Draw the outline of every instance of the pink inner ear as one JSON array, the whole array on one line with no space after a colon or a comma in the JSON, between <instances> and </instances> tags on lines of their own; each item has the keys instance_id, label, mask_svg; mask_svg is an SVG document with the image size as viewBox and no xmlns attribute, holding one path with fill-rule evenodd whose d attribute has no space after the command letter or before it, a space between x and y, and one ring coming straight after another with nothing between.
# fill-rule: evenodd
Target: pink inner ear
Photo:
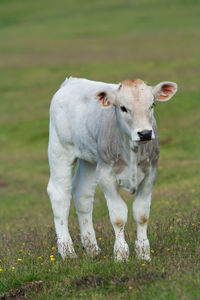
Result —
<instances>
[{"instance_id":1,"label":"pink inner ear","mask_svg":"<svg viewBox=\"0 0 200 300\"><path fill-rule=\"evenodd\" d=\"M107 96L106 92L101 92L97 94L98 102L101 106L106 107L110 106L111 105L109 101L107 101Z\"/></svg>"},{"instance_id":2,"label":"pink inner ear","mask_svg":"<svg viewBox=\"0 0 200 300\"><path fill-rule=\"evenodd\" d=\"M173 95L174 90L174 86L169 84L164 84L162 87L162 92L160 96L158 97L160 100L168 98L172 93ZM166 95L163 95L164 94Z\"/></svg>"}]
</instances>

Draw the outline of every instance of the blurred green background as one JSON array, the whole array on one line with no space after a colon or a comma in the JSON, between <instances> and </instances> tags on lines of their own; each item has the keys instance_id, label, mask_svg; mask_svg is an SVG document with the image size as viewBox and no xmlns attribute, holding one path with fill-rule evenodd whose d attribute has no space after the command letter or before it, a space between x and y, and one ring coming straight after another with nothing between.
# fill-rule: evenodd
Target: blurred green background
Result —
<instances>
[{"instance_id":1,"label":"blurred green background","mask_svg":"<svg viewBox=\"0 0 200 300\"><path fill-rule=\"evenodd\" d=\"M191 284L192 269L197 270L199 265L197 258L199 253L199 224L195 219L200 212L199 206L200 158L200 92L199 88L200 70L200 1L196 0L104 0L100 1L94 0L62 0L54 1L0 0L0 67L1 71L0 86L1 97L0 107L0 230L2 238L0 256L0 266L3 270L0 275L1 290L6 293L10 288L19 287L25 282L38 279L44 280L44 286L49 287L53 299L57 299L66 283L63 279L67 276L71 278L68 284L71 297L84 297L105 298L108 292L115 300L121 297L141 297L141 287L144 292L143 299L199 299L198 277ZM50 244L55 245L55 237L53 227L53 217L46 191L49 173L47 158L48 130L48 114L51 98L67 76L80 77L108 82L120 82L126 79L143 78L150 86L164 80L177 81L179 88L177 95L170 102L157 104L155 114L158 124L161 148L158 180L154 190L149 235L154 242L153 233L158 238L154 244L154 248L160 245L157 231L153 232L150 227L159 223L165 228L169 221L180 215L179 219L184 221L188 218L188 223L178 227L188 252L181 252L184 247L180 246L172 261L168 253L160 251L161 256L169 258L165 265L157 255L149 268L162 270L178 261L183 268L165 282L155 279L139 282L137 288L129 289L126 281L119 291L116 286L109 290L104 283L100 289L85 289L85 293L77 291L73 282L80 272L80 265L73 264L73 269L67 269L58 256L56 273L51 277L51 289L49 284L53 266L45 268L37 273L35 263L37 256L35 248L39 249L48 256ZM113 235L103 194L97 188L94 212L94 221L96 228L103 223L107 224L106 230ZM11 268L15 263L20 244L26 243L25 235L35 236L34 229L38 232L32 248L26 251L32 259L20 266L16 265L16 272L10 272ZM81 268L87 274L99 274L106 265L102 255L99 259L99 267L93 267L93 262L83 258ZM69 221L74 238L79 231L73 203ZM127 228L132 245L135 238L135 229L130 210ZM118 267L111 261L107 266L107 273L111 266L119 278L123 267ZM112 243L108 246L105 235L105 243L100 246L112 256ZM130 209L132 203L131 196L126 193L122 193ZM159 234L173 243L173 238L164 230ZM52 239L46 236L46 244L40 245L50 227ZM184 272L190 274L185 279L184 292L181 277ZM131 253L131 262L136 268L139 264ZM188 233L189 223L194 224L195 232ZM40 299L46 299L47 295L44 287ZM185 266L182 260L187 262L187 255L192 257ZM193 243L187 243L188 236L193 238ZM57 278L59 271L66 276ZM78 239L76 246L82 252Z\"/></svg>"}]
</instances>

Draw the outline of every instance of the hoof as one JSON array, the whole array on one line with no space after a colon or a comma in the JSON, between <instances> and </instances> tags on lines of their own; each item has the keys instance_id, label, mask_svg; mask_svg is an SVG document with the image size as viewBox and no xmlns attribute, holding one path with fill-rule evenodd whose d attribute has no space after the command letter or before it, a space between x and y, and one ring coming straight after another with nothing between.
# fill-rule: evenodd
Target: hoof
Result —
<instances>
[{"instance_id":1,"label":"hoof","mask_svg":"<svg viewBox=\"0 0 200 300\"><path fill-rule=\"evenodd\" d=\"M150 252L150 248L149 241L147 240L141 241L137 240L136 242L135 240L135 250L137 258L142 260L151 261Z\"/></svg>"},{"instance_id":2,"label":"hoof","mask_svg":"<svg viewBox=\"0 0 200 300\"><path fill-rule=\"evenodd\" d=\"M114 258L116 262L121 261L128 261L129 253L129 248L127 243L125 242L121 243L115 243L114 250Z\"/></svg>"},{"instance_id":3,"label":"hoof","mask_svg":"<svg viewBox=\"0 0 200 300\"><path fill-rule=\"evenodd\" d=\"M85 237L82 243L83 244L83 248L85 249L88 256L93 257L97 256L101 251L101 250L98 246L96 241L92 242L93 241L90 241L88 237Z\"/></svg>"},{"instance_id":4,"label":"hoof","mask_svg":"<svg viewBox=\"0 0 200 300\"><path fill-rule=\"evenodd\" d=\"M99 255L101 251L101 250L98 246L94 246L96 247L85 248L86 252L89 257L95 257Z\"/></svg>"},{"instance_id":5,"label":"hoof","mask_svg":"<svg viewBox=\"0 0 200 300\"><path fill-rule=\"evenodd\" d=\"M64 259L67 257L70 258L77 258L77 256L73 246L71 243L66 243L66 242L64 243L58 242L58 251L60 254L63 260Z\"/></svg>"}]
</instances>

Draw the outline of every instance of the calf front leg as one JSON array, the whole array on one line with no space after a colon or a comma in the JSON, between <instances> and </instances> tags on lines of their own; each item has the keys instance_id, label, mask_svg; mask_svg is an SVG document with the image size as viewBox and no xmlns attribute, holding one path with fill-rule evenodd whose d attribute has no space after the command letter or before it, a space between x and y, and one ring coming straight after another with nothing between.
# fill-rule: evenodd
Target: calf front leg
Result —
<instances>
[{"instance_id":1,"label":"calf front leg","mask_svg":"<svg viewBox=\"0 0 200 300\"><path fill-rule=\"evenodd\" d=\"M116 261L127 260L129 255L129 249L128 245L125 240L124 233L124 228L127 221L127 217L128 211L127 207L125 203L120 196L118 186L115 178L110 167L102 167L98 173L99 179L99 183L104 193L109 211L110 219L115 233L114 256Z\"/></svg>"},{"instance_id":2,"label":"calf front leg","mask_svg":"<svg viewBox=\"0 0 200 300\"><path fill-rule=\"evenodd\" d=\"M150 211L151 200L151 196L153 185L155 180L155 176L156 170L151 170L146 176L142 182L138 187L138 188L133 206L133 215L135 220L137 224L137 239L135 242L135 250L136 254L139 259L150 260L151 260L150 255L150 246L149 241L147 235L147 230L148 222Z\"/></svg>"},{"instance_id":3,"label":"calf front leg","mask_svg":"<svg viewBox=\"0 0 200 300\"><path fill-rule=\"evenodd\" d=\"M150 248L149 241L147 237L147 228L150 209L150 196L145 198L140 198L140 196L136 197L136 198L133 205L133 210L134 218L137 224L137 239L135 242L135 250L136 254L139 259L150 260Z\"/></svg>"}]
</instances>

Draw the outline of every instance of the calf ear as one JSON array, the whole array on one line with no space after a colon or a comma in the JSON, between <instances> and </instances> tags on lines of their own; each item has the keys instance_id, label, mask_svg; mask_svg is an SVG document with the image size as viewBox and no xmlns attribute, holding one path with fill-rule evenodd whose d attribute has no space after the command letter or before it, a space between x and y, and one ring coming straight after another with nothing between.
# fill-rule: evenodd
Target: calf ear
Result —
<instances>
[{"instance_id":1,"label":"calf ear","mask_svg":"<svg viewBox=\"0 0 200 300\"><path fill-rule=\"evenodd\" d=\"M160 101L168 101L171 97L172 99L173 95L177 92L177 84L173 82L168 81L164 81L153 87L152 90L155 100Z\"/></svg>"},{"instance_id":2,"label":"calf ear","mask_svg":"<svg viewBox=\"0 0 200 300\"><path fill-rule=\"evenodd\" d=\"M96 98L98 103L102 106L104 107L108 107L115 104L115 94L111 92L105 91L100 91L95 95L95 99Z\"/></svg>"}]
</instances>

